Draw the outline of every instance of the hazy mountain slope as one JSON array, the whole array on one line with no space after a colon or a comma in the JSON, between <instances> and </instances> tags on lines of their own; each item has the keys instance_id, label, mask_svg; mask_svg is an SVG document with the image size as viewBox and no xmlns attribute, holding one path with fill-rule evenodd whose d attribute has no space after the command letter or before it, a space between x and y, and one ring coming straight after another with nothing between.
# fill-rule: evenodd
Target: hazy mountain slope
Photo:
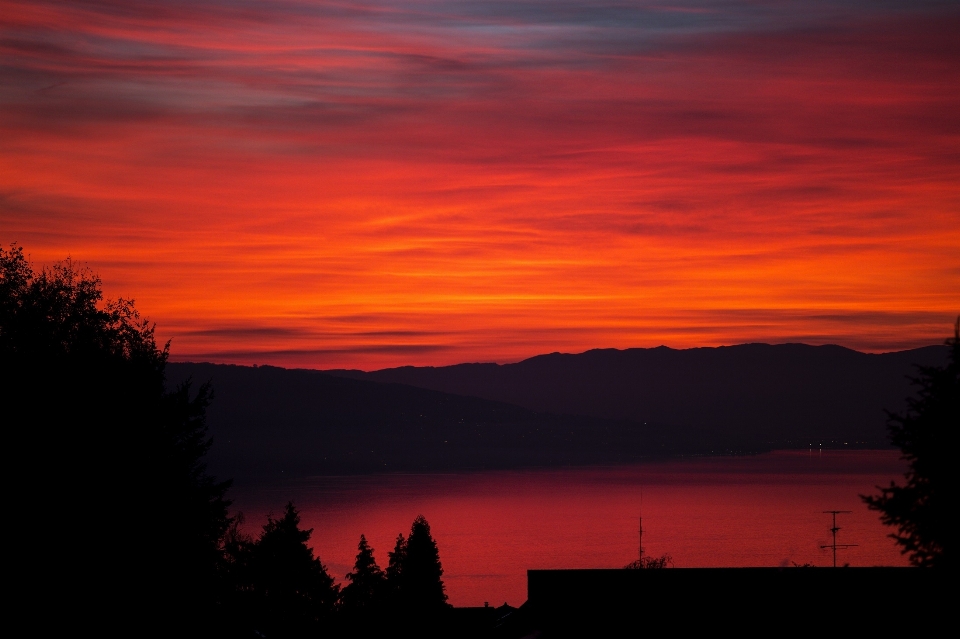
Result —
<instances>
[{"instance_id":1,"label":"hazy mountain slope","mask_svg":"<svg viewBox=\"0 0 960 639\"><path fill-rule=\"evenodd\" d=\"M911 389L907 376L915 372L914 364L939 365L945 361L946 347L935 346L888 354L866 354L837 346L747 344L729 347L677 350L666 348L615 350L594 350L574 355L556 353L534 357L515 364L464 364L446 367L405 367L365 373L358 371L328 371L341 376L404 384L515 404L533 410L656 423L698 430L705 429L755 438L802 443L802 439L853 439L881 446L885 440L885 409L901 410Z\"/></svg>"},{"instance_id":2,"label":"hazy mountain slope","mask_svg":"<svg viewBox=\"0 0 960 639\"><path fill-rule=\"evenodd\" d=\"M168 381L172 385L191 377L195 382L212 381L216 395L207 417L215 442L209 456L212 472L244 482L303 475L631 462L642 456L663 454L744 452L813 445L883 447L887 441L883 408L902 409L914 363L938 364L946 355L940 346L884 355L868 355L837 347L744 345L736 347L679 351L669 349L597 350L578 355L544 355L510 365L471 364L440 368L402 368L374 372L338 371L333 374L307 370L186 363L168 364Z\"/></svg>"},{"instance_id":3,"label":"hazy mountain slope","mask_svg":"<svg viewBox=\"0 0 960 639\"><path fill-rule=\"evenodd\" d=\"M482 468L624 462L637 459L641 454L672 452L678 449L710 452L713 441L698 442L683 436L679 445L673 433L627 422L543 414L506 404L401 385L339 378L314 371L173 362L167 366L170 387L191 377L195 383L212 381L215 397L208 411L208 424L215 443L209 455L210 469L218 476L246 481L318 474Z\"/></svg>"}]
</instances>

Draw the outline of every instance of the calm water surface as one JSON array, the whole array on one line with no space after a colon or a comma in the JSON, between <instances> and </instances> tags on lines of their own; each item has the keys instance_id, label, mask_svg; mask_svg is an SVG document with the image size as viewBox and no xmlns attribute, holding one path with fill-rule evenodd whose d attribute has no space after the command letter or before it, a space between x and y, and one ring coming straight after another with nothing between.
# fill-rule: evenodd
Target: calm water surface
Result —
<instances>
[{"instance_id":1,"label":"calm water surface","mask_svg":"<svg viewBox=\"0 0 960 639\"><path fill-rule=\"evenodd\" d=\"M278 514L287 500L293 500L302 513L302 525L314 528L312 547L340 583L352 568L360 533L368 539L382 568L399 532L408 533L412 520L420 513L427 518L438 543L449 601L458 606L509 603L516 606L526 600L526 569L620 567L637 558L638 522L642 504L645 549L648 555L670 554L677 567L742 566L774 566L809 563L827 567L833 558L819 546L830 543L830 520L823 510L849 510L853 513L840 516L838 542L860 545L838 553L838 562L857 566L906 564L874 512L867 510L857 496L901 478L905 467L897 451L782 451L757 456L683 459L626 466L443 474L406 474L316 478L283 487L232 490L235 507L245 513L248 532L255 532L269 513Z\"/></svg>"}]
</instances>

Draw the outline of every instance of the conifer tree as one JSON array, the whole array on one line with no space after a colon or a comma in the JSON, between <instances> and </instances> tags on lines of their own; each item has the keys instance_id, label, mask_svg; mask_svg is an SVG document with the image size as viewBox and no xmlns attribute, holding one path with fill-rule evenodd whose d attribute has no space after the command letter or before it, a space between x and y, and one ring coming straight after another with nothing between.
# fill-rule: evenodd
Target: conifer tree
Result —
<instances>
[{"instance_id":1,"label":"conifer tree","mask_svg":"<svg viewBox=\"0 0 960 639\"><path fill-rule=\"evenodd\" d=\"M393 591L399 588L404 562L406 555L407 544L402 533L398 535L393 552L388 553L389 562L386 572L386 578Z\"/></svg>"},{"instance_id":2,"label":"conifer tree","mask_svg":"<svg viewBox=\"0 0 960 639\"><path fill-rule=\"evenodd\" d=\"M401 586L404 562L406 555L406 541L402 533L397 537L393 551L388 552L388 565L385 571L384 604L393 614L399 613L404 606L401 596Z\"/></svg>"},{"instance_id":3,"label":"conifer tree","mask_svg":"<svg viewBox=\"0 0 960 639\"><path fill-rule=\"evenodd\" d=\"M891 536L916 566L947 568L952 565L952 557L948 549L953 531L953 507L949 490L954 464L951 442L960 423L960 316L954 325L954 336L946 342L949 349L947 366L941 367L921 367L919 376L912 381L919 386L919 397L909 400L909 410L903 414L889 413L889 425L892 442L902 450L902 458L909 463L905 485L890 483L889 487L878 487L882 493L877 496L861 496L870 509L879 511L883 523L898 528Z\"/></svg>"},{"instance_id":4,"label":"conifer tree","mask_svg":"<svg viewBox=\"0 0 960 639\"><path fill-rule=\"evenodd\" d=\"M343 590L341 594L341 602L344 612L350 613L371 612L378 608L384 593L386 577L383 571L376 563L373 552L363 534L361 534L353 572L347 574L346 578L350 582Z\"/></svg>"},{"instance_id":5,"label":"conifer tree","mask_svg":"<svg viewBox=\"0 0 960 639\"><path fill-rule=\"evenodd\" d=\"M270 517L261 534L249 551L247 572L259 617L255 622L258 631L268 636L297 636L318 632L333 611L340 590L308 545L313 529L300 529L300 516L293 503L287 503L282 518L276 519Z\"/></svg>"},{"instance_id":6,"label":"conifer tree","mask_svg":"<svg viewBox=\"0 0 960 639\"><path fill-rule=\"evenodd\" d=\"M401 576L401 588L404 602L413 610L434 610L446 607L447 597L442 579L443 572L437 545L431 534L429 523L421 514L414 521L407 541Z\"/></svg>"}]
</instances>

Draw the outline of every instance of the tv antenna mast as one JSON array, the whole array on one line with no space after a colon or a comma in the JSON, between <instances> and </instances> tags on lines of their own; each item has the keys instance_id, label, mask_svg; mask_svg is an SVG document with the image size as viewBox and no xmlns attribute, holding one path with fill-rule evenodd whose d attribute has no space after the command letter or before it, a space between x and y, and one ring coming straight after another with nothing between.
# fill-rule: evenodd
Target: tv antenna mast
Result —
<instances>
[{"instance_id":1,"label":"tv antenna mast","mask_svg":"<svg viewBox=\"0 0 960 639\"><path fill-rule=\"evenodd\" d=\"M639 520L639 540L638 553L639 559L642 565L644 550L642 543L643 528L642 527L642 484L640 490L640 497Z\"/></svg>"},{"instance_id":2,"label":"tv antenna mast","mask_svg":"<svg viewBox=\"0 0 960 639\"><path fill-rule=\"evenodd\" d=\"M643 559L644 549L642 543L642 536L643 532L642 523L642 513L639 518L639 542L638 553L641 563Z\"/></svg>"},{"instance_id":3,"label":"tv antenna mast","mask_svg":"<svg viewBox=\"0 0 960 639\"><path fill-rule=\"evenodd\" d=\"M837 526L836 518L837 514L848 514L853 512L851 511L835 510L830 511L823 511L824 514L832 514L832 525L831 529L832 535L832 543L830 544L820 546L821 549L831 548L833 556L833 567L836 568L837 564L837 549L845 549L858 546L858 544L837 544L837 533L841 528Z\"/></svg>"}]
</instances>

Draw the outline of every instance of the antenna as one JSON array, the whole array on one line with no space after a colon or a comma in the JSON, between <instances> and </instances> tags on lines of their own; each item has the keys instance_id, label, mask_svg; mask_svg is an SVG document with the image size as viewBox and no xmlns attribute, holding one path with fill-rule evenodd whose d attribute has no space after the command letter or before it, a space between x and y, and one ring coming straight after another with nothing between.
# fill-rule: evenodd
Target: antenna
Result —
<instances>
[{"instance_id":1,"label":"antenna","mask_svg":"<svg viewBox=\"0 0 960 639\"><path fill-rule=\"evenodd\" d=\"M642 485L640 488L640 503L639 526L639 542L638 553L641 564L643 560L644 549L642 545L642 536L643 532L642 525Z\"/></svg>"},{"instance_id":2,"label":"antenna","mask_svg":"<svg viewBox=\"0 0 960 639\"><path fill-rule=\"evenodd\" d=\"M837 533L841 528L837 526L836 519L837 514L845 514L852 513L852 511L834 510L829 511L823 511L824 514L832 514L832 522L833 524L831 530L833 538L832 544L824 545L819 546L822 549L831 548L833 555L833 566L835 569L837 565L836 556L837 549L845 549L858 546L858 544L837 544Z\"/></svg>"},{"instance_id":3,"label":"antenna","mask_svg":"<svg viewBox=\"0 0 960 639\"><path fill-rule=\"evenodd\" d=\"M641 563L643 559L644 549L642 543L642 536L643 532L642 523L642 513L639 519L639 543L638 552Z\"/></svg>"}]
</instances>

